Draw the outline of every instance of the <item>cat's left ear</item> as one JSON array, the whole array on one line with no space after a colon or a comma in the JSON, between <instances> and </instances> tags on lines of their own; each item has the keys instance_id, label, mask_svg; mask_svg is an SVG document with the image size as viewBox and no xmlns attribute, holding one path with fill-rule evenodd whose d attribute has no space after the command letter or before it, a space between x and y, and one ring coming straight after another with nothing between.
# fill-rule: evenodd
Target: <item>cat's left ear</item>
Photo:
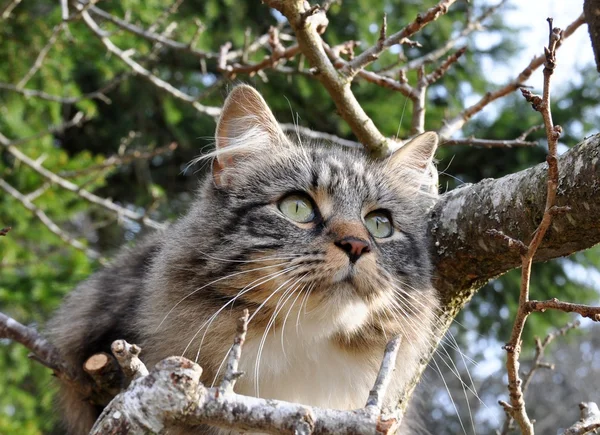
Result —
<instances>
[{"instance_id":1,"label":"cat's left ear","mask_svg":"<svg viewBox=\"0 0 600 435\"><path fill-rule=\"evenodd\" d=\"M239 85L232 90L225 101L217 126L215 138L216 144L216 157L213 164L213 176L218 185L225 181L222 176L224 170L235 165L236 161L254 152L264 152L270 147L275 146L286 139L285 135L263 97L253 88L247 85Z\"/></svg>"},{"instance_id":2,"label":"cat's left ear","mask_svg":"<svg viewBox=\"0 0 600 435\"><path fill-rule=\"evenodd\" d=\"M394 152L386 163L386 167L394 170L399 168L403 171L409 171L408 175L411 179L418 180L421 186L437 186L437 172L433 164L433 158L438 145L439 138L436 132L426 132L414 138L409 142Z\"/></svg>"}]
</instances>

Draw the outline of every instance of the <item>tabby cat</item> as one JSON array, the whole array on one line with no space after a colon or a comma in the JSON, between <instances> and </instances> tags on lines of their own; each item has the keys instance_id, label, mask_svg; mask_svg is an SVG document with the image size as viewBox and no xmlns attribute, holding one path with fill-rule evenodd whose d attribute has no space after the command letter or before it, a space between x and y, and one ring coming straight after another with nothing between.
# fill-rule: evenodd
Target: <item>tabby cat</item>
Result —
<instances>
[{"instance_id":1,"label":"tabby cat","mask_svg":"<svg viewBox=\"0 0 600 435\"><path fill-rule=\"evenodd\" d=\"M436 197L429 192L436 179L431 163L438 139L435 133L422 134L384 160L372 160L361 151L286 137L261 96L250 86L236 86L227 98L217 128L212 173L203 181L189 212L164 231L154 234L117 256L111 264L72 291L48 327L51 339L73 367L81 368L85 360L94 353L109 351L112 340L123 339L142 346L142 359L150 367L167 356L184 355L203 366L203 382L210 386L222 373L221 364L232 342L236 319L246 307L251 315L240 367L246 374L235 386L238 393L339 409L363 407L376 376L386 342L397 333L403 336L396 372L388 394L389 404L411 377L428 344L438 298L432 286L426 229L428 211ZM88 431L101 411L64 385L61 396L69 433L80 434ZM168 433L218 434L205 426L189 430L174 429ZM81 380L88 378L81 369Z\"/></svg>"}]
</instances>

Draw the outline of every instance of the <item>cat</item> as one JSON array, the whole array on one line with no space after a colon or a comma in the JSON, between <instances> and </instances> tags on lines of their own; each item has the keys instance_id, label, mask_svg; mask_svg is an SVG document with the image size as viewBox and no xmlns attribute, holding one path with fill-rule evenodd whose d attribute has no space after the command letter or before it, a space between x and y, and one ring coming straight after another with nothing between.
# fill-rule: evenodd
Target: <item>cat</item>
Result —
<instances>
[{"instance_id":1,"label":"cat","mask_svg":"<svg viewBox=\"0 0 600 435\"><path fill-rule=\"evenodd\" d=\"M189 212L163 231L152 234L132 249L126 249L105 268L77 287L67 298L48 326L49 336L70 365L78 369L81 381L88 379L81 366L91 354L109 351L112 340L125 339L142 347L141 359L150 367L167 356L183 355L203 366L203 382L210 386L222 373L221 364L231 345L236 321L247 307L251 318L239 368L247 374L236 383L237 393L344 410L363 407L378 370L386 342L395 335L403 336L395 374L386 398L390 405L409 380L429 346L439 300L431 282L432 271L426 231L428 212L437 197L429 191L436 181L431 162L438 140L436 133L423 133L385 159L371 160L364 151L286 137L261 95L249 85L235 86L226 100L216 130L216 150L207 157L213 158L212 170L203 181ZM88 432L101 409L86 402L78 393L64 386L60 393L69 433L79 434ZM197 434L220 433L204 426L168 432Z\"/></svg>"}]
</instances>

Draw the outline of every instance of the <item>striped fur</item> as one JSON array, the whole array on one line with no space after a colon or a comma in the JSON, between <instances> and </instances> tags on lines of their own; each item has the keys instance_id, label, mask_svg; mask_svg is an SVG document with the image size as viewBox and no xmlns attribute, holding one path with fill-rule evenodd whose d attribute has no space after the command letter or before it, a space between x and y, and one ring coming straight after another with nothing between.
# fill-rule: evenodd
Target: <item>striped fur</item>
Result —
<instances>
[{"instance_id":1,"label":"striped fur","mask_svg":"<svg viewBox=\"0 0 600 435\"><path fill-rule=\"evenodd\" d=\"M238 393L299 402L310 405L349 409L363 406L376 375L385 343L392 335L403 335L397 370L388 399L389 403L409 380L429 341L438 300L431 283L431 265L427 249L426 218L436 196L430 193L434 178L430 169L437 138L432 132L418 137L385 160L371 161L363 152L285 137L261 97L251 87L236 87L225 104L217 132L213 171L203 182L189 212L163 232L155 233L74 290L49 325L49 335L71 364L79 368L92 353L107 351L112 340L120 338L142 345L142 359L150 366L169 355L184 355L204 367L203 381L209 385L223 373L219 369L230 345L238 316L247 307L252 316L240 367L248 374L238 382ZM61 393L71 434L87 432L100 408L91 405L64 386ZM293 191L308 194L317 208L317 220L304 225L294 222L278 211L277 202ZM364 229L365 214L383 208L391 214L396 232L389 238L375 239ZM354 263L335 243L345 237L366 239L371 249ZM204 426L191 432L173 427L169 433L214 433Z\"/></svg>"}]
</instances>

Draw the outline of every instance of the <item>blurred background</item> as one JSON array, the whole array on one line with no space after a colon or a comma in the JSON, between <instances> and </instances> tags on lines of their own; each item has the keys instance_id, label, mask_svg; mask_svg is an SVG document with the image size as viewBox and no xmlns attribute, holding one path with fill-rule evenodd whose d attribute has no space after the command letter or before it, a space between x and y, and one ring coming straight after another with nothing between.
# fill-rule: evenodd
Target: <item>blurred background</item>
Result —
<instances>
[{"instance_id":1,"label":"blurred background","mask_svg":"<svg viewBox=\"0 0 600 435\"><path fill-rule=\"evenodd\" d=\"M288 34L285 19L256 0L179 0L172 4L157 0L99 1L88 11L114 44L154 75L191 97L187 102L163 91L116 57L77 15L77 9L71 5L72 20L62 25L61 8L57 1L0 0L0 131L18 150L53 173L130 211L158 222L174 220L186 210L203 169L186 167L189 161L212 147L215 118L193 107L193 102L218 108L233 84L246 81L259 89L280 120L350 139L354 138L323 87L305 72L306 62L300 57L253 75L224 76L219 67L218 56L198 56L201 51L217 53L222 45L231 41L233 50L248 49L243 62L259 62L270 50L265 40L250 50L251 44L275 25ZM0 227L12 226L9 235L0 238L0 310L26 324L41 328L67 292L101 266L123 244L133 243L150 229L141 222L93 204L49 181L0 146L0 179L23 197L19 198L0 189ZM393 47L372 66L381 71L417 58L453 39L469 50L428 92L426 130L434 130L485 94L512 80L547 43L547 16L554 16L556 26L564 28L581 13L581 2L534 2L470 0L454 3L449 12L413 37L422 47ZM507 398L503 344L508 339L518 295L520 272L514 270L484 286L457 319L446 342L458 342L462 355L451 346L440 348L425 377L421 397L424 430L437 434L492 434L503 425L504 415L496 401ZM599 401L600 347L598 328L584 322L580 328L556 339L548 349L544 360L556 364L555 370L539 370L527 393L528 414L537 420L538 433L551 434L579 419L578 402ZM553 120L564 127L560 148L562 153L599 129L600 122L600 78L596 71L585 25L558 50L558 69L553 81ZM0 433L37 434L60 433L52 406L53 390L49 371L27 358L26 348L0 339ZM444 147L437 153L442 192L489 177L499 177L545 161L544 131L530 135L540 146L504 148ZM435 1L349 0L332 2L328 15L330 22L324 38L331 46L349 40L363 41L364 48L376 41L383 12L387 13L389 33L402 27ZM598 248L534 266L531 293L536 300L554 297L581 303L598 303L600 252ZM542 120L518 94L512 94L488 106L454 136L512 140ZM388 136L409 136L412 104L402 95L360 80L352 86L356 96L381 131ZM534 354L534 339L566 325L573 317L556 312L532 315L527 323L522 361L525 370ZM183 42L184 50L150 40L126 28L128 24ZM79 250L50 231L35 212L40 211L83 247ZM470 32L464 29L500 2L501 6ZM528 84L541 93L542 77L536 73ZM95 7L122 20L121 25L94 11ZM409 83L415 83L416 72L408 72ZM292 42L282 37L281 43L287 48Z\"/></svg>"}]
</instances>

